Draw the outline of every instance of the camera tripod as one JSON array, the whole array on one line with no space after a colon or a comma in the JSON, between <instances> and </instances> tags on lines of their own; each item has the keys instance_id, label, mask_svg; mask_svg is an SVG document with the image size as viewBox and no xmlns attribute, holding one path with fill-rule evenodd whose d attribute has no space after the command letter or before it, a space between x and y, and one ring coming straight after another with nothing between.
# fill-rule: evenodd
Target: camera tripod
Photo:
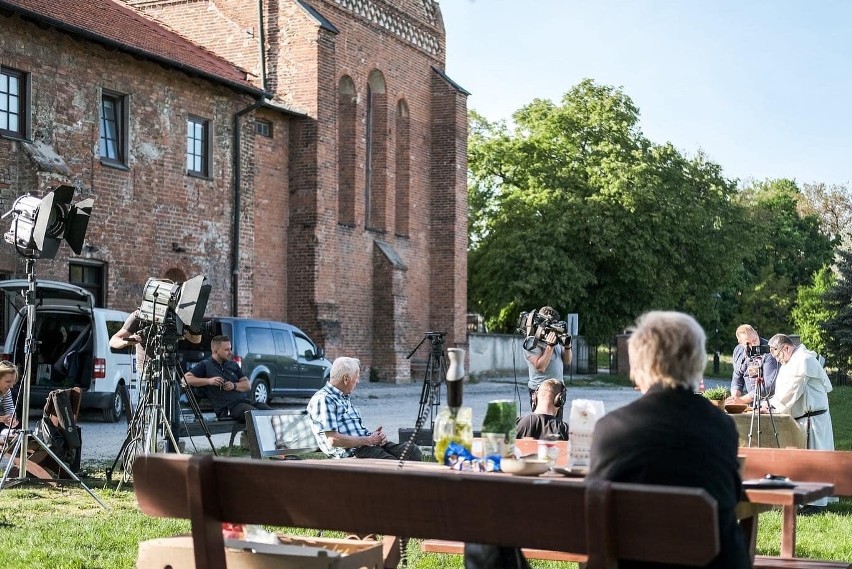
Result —
<instances>
[{"instance_id":1,"label":"camera tripod","mask_svg":"<svg viewBox=\"0 0 852 569\"><path fill-rule=\"evenodd\" d=\"M8 450L9 461L0 480L0 489L7 487L34 481L41 482L45 480L28 478L27 471L30 443L37 445L74 481L79 484L105 509L109 509L76 474L72 472L68 465L53 452L48 443L40 439L29 426L30 389L33 371L33 359L37 346L34 336L36 313L36 283L34 258L26 257L26 270L28 278L28 287L24 294L26 306L26 336L24 348L25 360L23 376L18 394L18 404L15 408L20 410L20 429L10 430L0 451L0 457L5 456ZM13 468L17 468L17 477L9 478ZM39 467L42 477L47 472Z\"/></svg>"},{"instance_id":2,"label":"camera tripod","mask_svg":"<svg viewBox=\"0 0 852 569\"><path fill-rule=\"evenodd\" d=\"M409 360L420 347L428 338L431 346L421 393L418 413L413 433L407 442L402 457L408 456L408 450L412 444L415 444L426 420L430 419L430 436L433 431L435 418L440 402L440 393L441 385L445 380L448 366L447 359L444 349L444 337L447 332L427 331L422 339L405 358ZM404 458L400 460L399 467L401 468L404 462Z\"/></svg>"},{"instance_id":3,"label":"camera tripod","mask_svg":"<svg viewBox=\"0 0 852 569\"><path fill-rule=\"evenodd\" d=\"M752 447L752 440L755 424L757 424L757 447L761 447L761 437L762 431L760 423L761 421L761 406L762 402L766 402L768 411L769 419L775 439L776 447L780 449L780 444L777 430L774 419L772 407L769 403L769 395L766 390L765 381L762 369L762 360L756 363L753 359L749 364L757 364L757 375L754 380L754 389L752 405L752 414L747 441L747 447Z\"/></svg>"},{"instance_id":4,"label":"camera tripod","mask_svg":"<svg viewBox=\"0 0 852 569\"><path fill-rule=\"evenodd\" d=\"M146 334L145 352L146 356L140 377L138 402L129 422L127 435L110 468L106 469L106 477L109 482L117 465L122 463L122 477L120 483L128 481L134 460L138 456L167 451L180 452L173 427L180 424L179 399L182 390L215 455L216 452L211 433L204 419L193 392L184 382L183 373L175 355L178 338L173 317L167 316L162 324L152 324Z\"/></svg>"}]
</instances>

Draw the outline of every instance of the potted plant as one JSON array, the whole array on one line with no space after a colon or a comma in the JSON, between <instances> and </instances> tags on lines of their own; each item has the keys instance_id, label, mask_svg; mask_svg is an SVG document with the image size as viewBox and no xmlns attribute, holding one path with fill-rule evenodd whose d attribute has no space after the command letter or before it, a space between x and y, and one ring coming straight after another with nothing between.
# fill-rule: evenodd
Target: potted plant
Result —
<instances>
[{"instance_id":1,"label":"potted plant","mask_svg":"<svg viewBox=\"0 0 852 569\"><path fill-rule=\"evenodd\" d=\"M729 387L719 386L704 391L703 395L715 405L719 407L724 407L724 402L730 395Z\"/></svg>"}]
</instances>

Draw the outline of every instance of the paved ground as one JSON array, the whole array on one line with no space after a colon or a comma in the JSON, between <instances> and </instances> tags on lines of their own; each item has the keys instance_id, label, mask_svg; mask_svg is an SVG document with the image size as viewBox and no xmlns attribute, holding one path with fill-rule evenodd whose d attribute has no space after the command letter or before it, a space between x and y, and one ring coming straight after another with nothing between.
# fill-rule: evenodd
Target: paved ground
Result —
<instances>
[{"instance_id":1,"label":"paved ground","mask_svg":"<svg viewBox=\"0 0 852 569\"><path fill-rule=\"evenodd\" d=\"M413 428L417 418L424 386L423 381L408 385L391 385L362 381L353 395L353 402L360 409L366 426L373 430L381 424L391 440L398 440L398 429L403 428ZM517 383L513 377L489 378L478 383L465 385L464 404L473 408L474 429L480 430L488 402L494 400L506 400L523 401L522 413L529 413L526 379L525 375L518 377ZM81 417L83 444L83 461L110 461L115 458L126 435L127 426L123 419L117 423L108 424L98 421L99 413L88 412ZM567 376L569 401L575 399L593 399L603 401L607 411L617 408L637 398L640 394L630 388L615 387L606 385L577 387L572 386ZM304 408L307 400L276 400L272 406L284 408ZM199 450L209 449L209 444L205 437L195 437L188 445L194 444ZM217 447L227 445L230 434L213 435L213 442ZM708 387L723 383L707 380ZM442 403L446 394L442 388L440 395ZM212 420L212 414L206 416Z\"/></svg>"}]
</instances>

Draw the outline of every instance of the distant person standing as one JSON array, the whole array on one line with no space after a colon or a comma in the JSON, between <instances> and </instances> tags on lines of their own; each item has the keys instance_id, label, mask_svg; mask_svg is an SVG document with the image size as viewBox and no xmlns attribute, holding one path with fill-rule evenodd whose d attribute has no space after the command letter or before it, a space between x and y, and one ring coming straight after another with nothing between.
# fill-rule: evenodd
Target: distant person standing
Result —
<instances>
[{"instance_id":1,"label":"distant person standing","mask_svg":"<svg viewBox=\"0 0 852 569\"><path fill-rule=\"evenodd\" d=\"M760 346L768 346L768 341L760 337L757 332L750 324L743 324L736 329L736 336L738 343L732 354L733 370L730 389L731 397L725 402L737 404L752 404L756 396L758 376L763 379L763 396L771 396L774 392L779 366L778 362L772 357L765 354L749 356L748 349Z\"/></svg>"},{"instance_id":2,"label":"distant person standing","mask_svg":"<svg viewBox=\"0 0 852 569\"><path fill-rule=\"evenodd\" d=\"M570 365L572 358L572 347L569 341L566 346L561 345L555 332L551 331L546 334L543 343L539 340L535 346L528 350L524 347L524 352L528 367L529 377L528 385L531 409L535 397L535 393L541 383L550 378L562 381L564 374L564 366ZM549 306L544 306L537 312L544 317L556 321L560 320L560 315L555 309ZM559 407L556 417L561 421L563 417L563 408Z\"/></svg>"}]
</instances>

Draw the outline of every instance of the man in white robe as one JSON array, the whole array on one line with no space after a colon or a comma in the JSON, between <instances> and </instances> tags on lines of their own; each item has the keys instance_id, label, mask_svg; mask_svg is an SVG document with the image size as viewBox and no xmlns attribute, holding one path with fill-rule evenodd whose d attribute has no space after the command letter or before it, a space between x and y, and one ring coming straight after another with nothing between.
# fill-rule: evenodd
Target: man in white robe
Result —
<instances>
[{"instance_id":1,"label":"man in white robe","mask_svg":"<svg viewBox=\"0 0 852 569\"><path fill-rule=\"evenodd\" d=\"M834 450L834 442L831 418L829 411L828 394L832 389L829 378L817 358L817 354L801 344L797 347L787 335L778 334L769 339L770 353L781 365L776 379L775 392L769 402L775 412L792 416L807 435L808 449ZM817 506L826 506L827 498L812 503ZM812 509L806 513L813 513Z\"/></svg>"}]
</instances>

